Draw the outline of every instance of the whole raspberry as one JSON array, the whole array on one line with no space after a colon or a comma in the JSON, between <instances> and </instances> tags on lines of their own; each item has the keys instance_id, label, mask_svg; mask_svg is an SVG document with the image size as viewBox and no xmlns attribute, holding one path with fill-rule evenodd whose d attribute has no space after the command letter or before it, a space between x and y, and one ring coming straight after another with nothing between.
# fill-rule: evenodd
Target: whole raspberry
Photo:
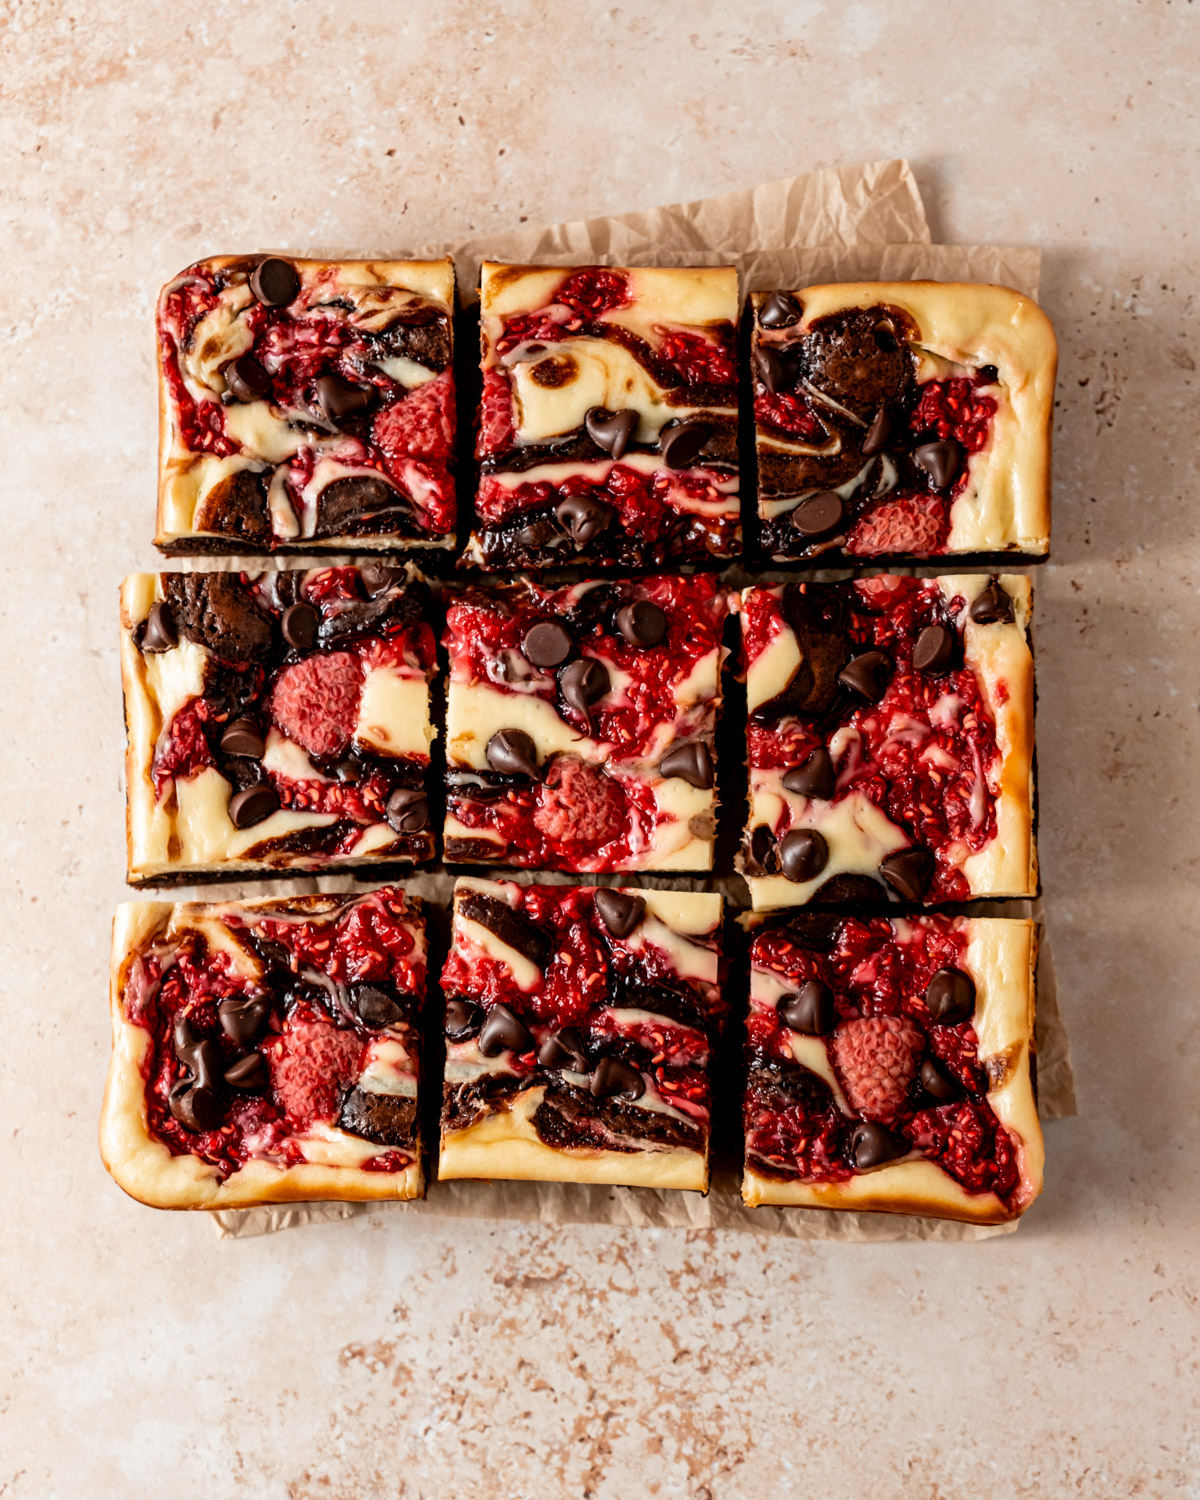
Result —
<instances>
[{"instance_id":1,"label":"whole raspberry","mask_svg":"<svg viewBox=\"0 0 1200 1500\"><path fill-rule=\"evenodd\" d=\"M443 458L449 455L454 441L454 405L451 378L448 372L443 373L411 391L399 401L379 411L373 422L372 437L388 460L395 461L408 457Z\"/></svg>"},{"instance_id":2,"label":"whole raspberry","mask_svg":"<svg viewBox=\"0 0 1200 1500\"><path fill-rule=\"evenodd\" d=\"M624 800L618 784L575 756L560 756L552 762L540 791L539 803L533 815L533 823L545 836L558 842L601 846L618 834L626 822Z\"/></svg>"},{"instance_id":3,"label":"whole raspberry","mask_svg":"<svg viewBox=\"0 0 1200 1500\"><path fill-rule=\"evenodd\" d=\"M341 1090L358 1075L364 1044L354 1032L337 1028L327 1020L288 1021L281 1033L265 1048L275 1094L294 1128L302 1129L314 1120L330 1122L336 1117Z\"/></svg>"},{"instance_id":4,"label":"whole raspberry","mask_svg":"<svg viewBox=\"0 0 1200 1500\"><path fill-rule=\"evenodd\" d=\"M356 725L362 678L361 667L356 657L347 651L309 657L285 668L276 680L270 699L270 711L273 722L290 739L316 757L336 756L345 748Z\"/></svg>"},{"instance_id":5,"label":"whole raspberry","mask_svg":"<svg viewBox=\"0 0 1200 1500\"><path fill-rule=\"evenodd\" d=\"M947 513L945 501L939 496L931 494L906 496L879 506L863 515L853 527L845 550L852 555L872 556L884 553L905 553L919 556L933 553L942 542Z\"/></svg>"},{"instance_id":6,"label":"whole raspberry","mask_svg":"<svg viewBox=\"0 0 1200 1500\"><path fill-rule=\"evenodd\" d=\"M893 1118L904 1105L924 1043L923 1033L903 1016L880 1016L846 1021L836 1028L832 1041L833 1062L850 1106L865 1119L884 1122Z\"/></svg>"}]
</instances>

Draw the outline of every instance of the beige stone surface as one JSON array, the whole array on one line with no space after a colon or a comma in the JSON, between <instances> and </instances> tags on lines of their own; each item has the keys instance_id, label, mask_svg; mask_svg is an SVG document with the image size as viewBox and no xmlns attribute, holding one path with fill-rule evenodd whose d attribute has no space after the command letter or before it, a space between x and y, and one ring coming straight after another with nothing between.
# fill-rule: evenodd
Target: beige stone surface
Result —
<instances>
[{"instance_id":1,"label":"beige stone surface","mask_svg":"<svg viewBox=\"0 0 1200 1500\"><path fill-rule=\"evenodd\" d=\"M0 269L6 585L0 598L5 684L0 797L5 895L0 1155L0 1496L10 1500L196 1492L212 1497L739 1496L1194 1496L1200 1491L1197 1107L1197 650L1197 74L1200 21L1184 2L965 5L678 0L625 7L570 3L175 4L10 0L0 8ZM265 246L320 251L398 250L430 239L684 200L828 164L909 155L939 239L1043 246L1043 299L1062 339L1054 560L1039 573L1042 856L1063 1007L1072 1033L1082 1115L1049 1128L1048 1191L1017 1235L981 1244L802 1244L734 1234L366 1216L247 1241L218 1241L204 1219L161 1216L125 1201L101 1169L93 1138L107 1050L104 980L108 911L123 892L115 588L124 571L154 565L151 304L160 280L200 253Z\"/></svg>"}]
</instances>

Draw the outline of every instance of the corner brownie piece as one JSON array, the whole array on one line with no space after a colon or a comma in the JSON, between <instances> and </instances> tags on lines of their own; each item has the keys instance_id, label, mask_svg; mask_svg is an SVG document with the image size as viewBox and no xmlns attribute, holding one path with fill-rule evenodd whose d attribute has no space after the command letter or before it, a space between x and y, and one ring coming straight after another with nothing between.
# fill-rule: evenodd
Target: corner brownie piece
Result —
<instances>
[{"instance_id":1,"label":"corner brownie piece","mask_svg":"<svg viewBox=\"0 0 1200 1500\"><path fill-rule=\"evenodd\" d=\"M452 462L455 428L452 332L455 291L453 262L324 261L242 256L209 258L190 267L163 287L157 313L160 396L160 467L156 545L170 553L408 548L453 545L456 517Z\"/></svg>"},{"instance_id":2,"label":"corner brownie piece","mask_svg":"<svg viewBox=\"0 0 1200 1500\"><path fill-rule=\"evenodd\" d=\"M484 262L481 279L482 397L477 449L480 468L475 527L466 560L490 569L565 564L583 558L592 566L660 566L666 562L730 558L740 550L737 444L737 274L735 268L643 268L514 266Z\"/></svg>"},{"instance_id":3,"label":"corner brownie piece","mask_svg":"<svg viewBox=\"0 0 1200 1500\"><path fill-rule=\"evenodd\" d=\"M734 600L711 574L688 577L660 576L625 582L587 582L556 589L523 579L488 589L470 587L449 603L444 643L449 653L445 859L453 863L498 862L520 867L594 873L642 870L705 870L711 868L716 804L713 736L721 699L722 630Z\"/></svg>"},{"instance_id":4,"label":"corner brownie piece","mask_svg":"<svg viewBox=\"0 0 1200 1500\"><path fill-rule=\"evenodd\" d=\"M828 901L887 898L929 902L1032 895L1038 886L1032 821L1033 665L1027 638L1032 592L1025 576L966 575L935 578L881 576L827 584L797 582L745 590L741 610L747 684L750 815L742 859L755 909Z\"/></svg>"},{"instance_id":5,"label":"corner brownie piece","mask_svg":"<svg viewBox=\"0 0 1200 1500\"><path fill-rule=\"evenodd\" d=\"M447 1039L439 1177L529 1179L707 1190L711 1108L709 1057L726 1014L720 934L723 900L718 894L491 882L462 878L455 887L452 944L442 975Z\"/></svg>"},{"instance_id":6,"label":"corner brownie piece","mask_svg":"<svg viewBox=\"0 0 1200 1500\"><path fill-rule=\"evenodd\" d=\"M1050 524L1050 451L1057 350L1051 323L1031 300L1005 287L931 282L827 285L754 294L752 339L759 512L763 547L776 558L891 557L1043 555L1048 551Z\"/></svg>"},{"instance_id":7,"label":"corner brownie piece","mask_svg":"<svg viewBox=\"0 0 1200 1500\"><path fill-rule=\"evenodd\" d=\"M314 870L385 860L419 862L435 852L424 783L433 736L428 689L435 665L435 640L426 616L428 587L402 570L374 565L255 573L137 574L126 579L121 590L121 655L127 729L127 824L129 880L140 884L249 871Z\"/></svg>"},{"instance_id":8,"label":"corner brownie piece","mask_svg":"<svg viewBox=\"0 0 1200 1500\"><path fill-rule=\"evenodd\" d=\"M744 1200L748 1204L798 1204L810 1207L912 1213L990 1224L1020 1216L1041 1190L1044 1151L1031 1076L1036 930L1032 921L927 915L900 919L803 913L759 927L751 943L751 1007L747 1027Z\"/></svg>"},{"instance_id":9,"label":"corner brownie piece","mask_svg":"<svg viewBox=\"0 0 1200 1500\"><path fill-rule=\"evenodd\" d=\"M427 962L422 902L392 886L357 896L313 895L251 902L121 904L114 925L111 985L113 1048L100 1125L101 1155L111 1175L128 1194L150 1206L179 1209L221 1209L302 1200L414 1198L423 1190L418 1106L420 1017L425 995Z\"/></svg>"}]
</instances>

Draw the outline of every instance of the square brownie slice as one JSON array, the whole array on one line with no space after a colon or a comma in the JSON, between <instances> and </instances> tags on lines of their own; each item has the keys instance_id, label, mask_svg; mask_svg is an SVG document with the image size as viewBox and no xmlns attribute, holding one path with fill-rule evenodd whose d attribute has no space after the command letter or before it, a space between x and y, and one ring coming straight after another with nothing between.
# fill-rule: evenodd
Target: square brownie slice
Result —
<instances>
[{"instance_id":1,"label":"square brownie slice","mask_svg":"<svg viewBox=\"0 0 1200 1500\"><path fill-rule=\"evenodd\" d=\"M482 396L477 448L480 469L475 524L466 559L489 570L586 562L593 567L636 567L730 558L741 549L737 449L738 391L736 344L738 289L735 268L536 267L484 263L481 275Z\"/></svg>"},{"instance_id":2,"label":"square brownie slice","mask_svg":"<svg viewBox=\"0 0 1200 1500\"><path fill-rule=\"evenodd\" d=\"M442 974L447 1038L439 1177L529 1179L707 1190L711 1111L709 1059L725 1017L721 939L722 898L719 894L492 882L461 878L455 888L451 949Z\"/></svg>"},{"instance_id":3,"label":"square brownie slice","mask_svg":"<svg viewBox=\"0 0 1200 1500\"><path fill-rule=\"evenodd\" d=\"M877 576L836 583L794 583L745 590L741 610L747 686L750 812L742 859L755 909L854 899L897 899L931 903L1035 894L1038 880L1033 830L1033 663L1027 638L1032 588L1024 575L930 577Z\"/></svg>"},{"instance_id":4,"label":"square brownie slice","mask_svg":"<svg viewBox=\"0 0 1200 1500\"><path fill-rule=\"evenodd\" d=\"M1031 1074L1034 1027L1035 924L1030 921L926 915L896 919L809 912L760 924L751 939L751 1012L747 1024L744 1199L747 1204L797 1204L820 1208L912 1213L990 1224L1017 1218L1041 1191L1044 1152Z\"/></svg>"},{"instance_id":5,"label":"square brownie slice","mask_svg":"<svg viewBox=\"0 0 1200 1500\"><path fill-rule=\"evenodd\" d=\"M424 784L434 732L430 718L430 682L435 669L435 639L427 617L428 587L401 569L369 565L256 573L132 574L121 589L121 655L126 721L128 879L134 884L177 882L199 875L321 869L387 861L423 862L435 853Z\"/></svg>"},{"instance_id":6,"label":"square brownie slice","mask_svg":"<svg viewBox=\"0 0 1200 1500\"><path fill-rule=\"evenodd\" d=\"M734 599L710 573L688 577L660 576L621 582L586 582L555 589L524 579L490 588L471 587L450 600L444 642L448 651L446 861L461 864L495 862L521 867L595 873L647 870L708 870L712 864L716 801L713 737L721 700L722 632Z\"/></svg>"},{"instance_id":7,"label":"square brownie slice","mask_svg":"<svg viewBox=\"0 0 1200 1500\"><path fill-rule=\"evenodd\" d=\"M99 1130L104 1165L127 1194L150 1206L179 1209L221 1209L304 1200L414 1198L423 1192L418 1101L420 1018L426 990L427 953L422 903L393 886L359 895L315 895L240 903L122 903L115 918L111 971L112 1053Z\"/></svg>"},{"instance_id":8,"label":"square brownie slice","mask_svg":"<svg viewBox=\"0 0 1200 1500\"><path fill-rule=\"evenodd\" d=\"M1010 555L1045 556L1050 528L1050 454L1057 347L1051 324L1034 302L1007 287L911 281L830 285L754 294L752 344L759 512L763 548L777 559L918 558L951 555L998 561Z\"/></svg>"},{"instance_id":9,"label":"square brownie slice","mask_svg":"<svg viewBox=\"0 0 1200 1500\"><path fill-rule=\"evenodd\" d=\"M157 313L160 408L160 469L156 545L173 554L451 547L457 517L452 466L456 418L451 351L455 288L453 262L324 261L245 256L209 258L190 267L162 288Z\"/></svg>"}]
</instances>

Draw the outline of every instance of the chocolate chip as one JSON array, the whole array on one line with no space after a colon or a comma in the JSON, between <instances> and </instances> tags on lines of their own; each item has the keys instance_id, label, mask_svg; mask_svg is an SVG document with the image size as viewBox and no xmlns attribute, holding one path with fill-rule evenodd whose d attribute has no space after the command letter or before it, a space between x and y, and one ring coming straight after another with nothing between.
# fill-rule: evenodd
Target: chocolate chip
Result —
<instances>
[{"instance_id":1,"label":"chocolate chip","mask_svg":"<svg viewBox=\"0 0 1200 1500\"><path fill-rule=\"evenodd\" d=\"M179 1016L175 1023L173 1037L175 1055L192 1073L198 1086L208 1089L218 1088L222 1067L222 1059L219 1045L211 1039L198 1039L187 1017Z\"/></svg>"},{"instance_id":2,"label":"chocolate chip","mask_svg":"<svg viewBox=\"0 0 1200 1500\"><path fill-rule=\"evenodd\" d=\"M486 1057L494 1057L506 1050L521 1052L529 1051L533 1045L533 1037L519 1017L508 1007L501 1003L492 1007L488 1012L480 1033L478 1046L481 1054Z\"/></svg>"},{"instance_id":3,"label":"chocolate chip","mask_svg":"<svg viewBox=\"0 0 1200 1500\"><path fill-rule=\"evenodd\" d=\"M824 870L828 862L829 852L827 840L818 832L809 828L789 831L778 843L777 856L782 874L791 882L806 882L812 880Z\"/></svg>"},{"instance_id":4,"label":"chocolate chip","mask_svg":"<svg viewBox=\"0 0 1200 1500\"><path fill-rule=\"evenodd\" d=\"M710 435L710 428L701 421L689 419L673 423L663 429L659 439L659 450L668 468L678 470L690 467L703 449Z\"/></svg>"},{"instance_id":5,"label":"chocolate chip","mask_svg":"<svg viewBox=\"0 0 1200 1500\"><path fill-rule=\"evenodd\" d=\"M804 537L817 537L831 532L842 524L845 512L843 501L836 491L826 490L805 498L791 511L791 525Z\"/></svg>"},{"instance_id":6,"label":"chocolate chip","mask_svg":"<svg viewBox=\"0 0 1200 1500\"><path fill-rule=\"evenodd\" d=\"M879 864L879 872L884 881L904 899L914 901L921 900L925 895L933 872L934 862L931 854L923 848L912 847L888 856Z\"/></svg>"},{"instance_id":7,"label":"chocolate chip","mask_svg":"<svg viewBox=\"0 0 1200 1500\"><path fill-rule=\"evenodd\" d=\"M451 998L446 1003L444 1028L447 1038L454 1042L461 1042L478 1032L485 1018L484 1010L474 1003L458 998Z\"/></svg>"},{"instance_id":8,"label":"chocolate chip","mask_svg":"<svg viewBox=\"0 0 1200 1500\"><path fill-rule=\"evenodd\" d=\"M228 805L228 816L237 829L245 829L256 825L272 815L279 807L278 795L273 787L265 782L239 790L231 798Z\"/></svg>"},{"instance_id":9,"label":"chocolate chip","mask_svg":"<svg viewBox=\"0 0 1200 1500\"><path fill-rule=\"evenodd\" d=\"M941 674L949 670L953 660L956 641L954 633L944 625L932 624L921 631L914 645L912 664L915 669L935 674Z\"/></svg>"},{"instance_id":10,"label":"chocolate chip","mask_svg":"<svg viewBox=\"0 0 1200 1500\"><path fill-rule=\"evenodd\" d=\"M641 1073L620 1059L608 1056L601 1059L591 1078L590 1087L592 1094L600 1100L619 1096L632 1101L641 1097L645 1091L645 1082Z\"/></svg>"},{"instance_id":11,"label":"chocolate chip","mask_svg":"<svg viewBox=\"0 0 1200 1500\"><path fill-rule=\"evenodd\" d=\"M668 622L665 612L656 604L648 600L638 600L622 606L616 613L615 621L620 634L629 644L644 648L649 648L658 645L666 635Z\"/></svg>"},{"instance_id":12,"label":"chocolate chip","mask_svg":"<svg viewBox=\"0 0 1200 1500\"><path fill-rule=\"evenodd\" d=\"M583 658L570 663L559 675L559 690L564 701L588 720L591 706L608 693L611 683L609 672L602 663L594 658Z\"/></svg>"},{"instance_id":13,"label":"chocolate chip","mask_svg":"<svg viewBox=\"0 0 1200 1500\"><path fill-rule=\"evenodd\" d=\"M767 824L758 824L752 829L748 843L748 859L752 868L751 873L774 873L777 868L774 833Z\"/></svg>"},{"instance_id":14,"label":"chocolate chip","mask_svg":"<svg viewBox=\"0 0 1200 1500\"><path fill-rule=\"evenodd\" d=\"M829 1034L833 1029L835 1018L834 996L828 985L818 979L804 983L796 993L783 996L776 1005L777 1014L790 1029L803 1035L820 1036Z\"/></svg>"},{"instance_id":15,"label":"chocolate chip","mask_svg":"<svg viewBox=\"0 0 1200 1500\"><path fill-rule=\"evenodd\" d=\"M330 421L335 423L347 417L355 415L367 409L374 399L374 389L361 386L347 380L337 374L329 374L316 379L317 400L324 414Z\"/></svg>"},{"instance_id":16,"label":"chocolate chip","mask_svg":"<svg viewBox=\"0 0 1200 1500\"><path fill-rule=\"evenodd\" d=\"M157 654L172 649L178 644L179 637L170 607L163 602L156 602L151 607L142 629L140 644L140 648L144 653Z\"/></svg>"},{"instance_id":17,"label":"chocolate chip","mask_svg":"<svg viewBox=\"0 0 1200 1500\"><path fill-rule=\"evenodd\" d=\"M265 752L265 740L258 726L253 719L246 717L239 717L228 724L221 735L220 748L225 755L240 756L260 760Z\"/></svg>"},{"instance_id":18,"label":"chocolate chip","mask_svg":"<svg viewBox=\"0 0 1200 1500\"><path fill-rule=\"evenodd\" d=\"M862 1122L855 1127L851 1135L850 1154L854 1166L861 1170L869 1169L908 1154L908 1143L878 1123Z\"/></svg>"},{"instance_id":19,"label":"chocolate chip","mask_svg":"<svg viewBox=\"0 0 1200 1500\"><path fill-rule=\"evenodd\" d=\"M374 985L363 983L351 986L347 993L349 1007L355 1016L367 1027L378 1029L396 1025L404 1019L404 1009L386 992Z\"/></svg>"},{"instance_id":20,"label":"chocolate chip","mask_svg":"<svg viewBox=\"0 0 1200 1500\"><path fill-rule=\"evenodd\" d=\"M872 650L852 658L838 674L837 681L869 701L876 702L882 698L892 675L893 663L890 657L882 651Z\"/></svg>"},{"instance_id":21,"label":"chocolate chip","mask_svg":"<svg viewBox=\"0 0 1200 1500\"><path fill-rule=\"evenodd\" d=\"M862 452L864 456L872 456L885 450L891 444L895 431L896 424L892 412L885 406L880 408L873 419L862 444Z\"/></svg>"},{"instance_id":22,"label":"chocolate chip","mask_svg":"<svg viewBox=\"0 0 1200 1500\"><path fill-rule=\"evenodd\" d=\"M773 291L760 304L758 312L758 321L760 326L770 329L774 329L792 326L799 321L801 314L801 307L790 293L783 291Z\"/></svg>"},{"instance_id":23,"label":"chocolate chip","mask_svg":"<svg viewBox=\"0 0 1200 1500\"><path fill-rule=\"evenodd\" d=\"M755 367L763 385L770 394L776 394L792 385L794 377L790 361L772 347L764 345L758 348L755 357Z\"/></svg>"},{"instance_id":24,"label":"chocolate chip","mask_svg":"<svg viewBox=\"0 0 1200 1500\"><path fill-rule=\"evenodd\" d=\"M957 1025L973 1014L976 1001L976 987L971 977L960 969L950 967L939 970L931 979L925 994L926 1004L934 1020L943 1025Z\"/></svg>"},{"instance_id":25,"label":"chocolate chip","mask_svg":"<svg viewBox=\"0 0 1200 1500\"><path fill-rule=\"evenodd\" d=\"M638 412L632 409L623 409L612 411L602 407L593 407L585 414L585 428L592 441L615 459L621 459L638 427L640 419Z\"/></svg>"},{"instance_id":26,"label":"chocolate chip","mask_svg":"<svg viewBox=\"0 0 1200 1500\"><path fill-rule=\"evenodd\" d=\"M281 618L281 631L286 643L297 650L304 651L311 649L315 642L320 618L316 609L306 602L297 602L285 609Z\"/></svg>"},{"instance_id":27,"label":"chocolate chip","mask_svg":"<svg viewBox=\"0 0 1200 1500\"><path fill-rule=\"evenodd\" d=\"M189 1131L195 1133L203 1133L215 1129L221 1124L223 1113L219 1099L214 1090L196 1086L189 1080L181 1080L171 1088L168 1098L168 1106L173 1117Z\"/></svg>"},{"instance_id":28,"label":"chocolate chip","mask_svg":"<svg viewBox=\"0 0 1200 1500\"><path fill-rule=\"evenodd\" d=\"M373 598L399 583L404 581L405 575L402 569L379 563L363 563L359 569L360 579L368 595Z\"/></svg>"},{"instance_id":29,"label":"chocolate chip","mask_svg":"<svg viewBox=\"0 0 1200 1500\"><path fill-rule=\"evenodd\" d=\"M944 1069L941 1065L932 1059L927 1059L921 1063L919 1074L921 1087L932 1097L941 1101L951 1100L962 1092L957 1083Z\"/></svg>"},{"instance_id":30,"label":"chocolate chip","mask_svg":"<svg viewBox=\"0 0 1200 1500\"><path fill-rule=\"evenodd\" d=\"M783 777L782 784L785 790L809 798L829 800L833 797L836 786L835 770L831 755L825 747L817 747L801 766L788 771Z\"/></svg>"},{"instance_id":31,"label":"chocolate chip","mask_svg":"<svg viewBox=\"0 0 1200 1500\"><path fill-rule=\"evenodd\" d=\"M541 1066L558 1070L567 1070L585 1074L588 1069L585 1043L579 1031L572 1027L567 1027L545 1039L538 1051L538 1061Z\"/></svg>"},{"instance_id":32,"label":"chocolate chip","mask_svg":"<svg viewBox=\"0 0 1200 1500\"><path fill-rule=\"evenodd\" d=\"M964 448L953 439L940 439L915 448L912 455L913 461L930 475L936 489L944 489L950 485L958 473L964 456Z\"/></svg>"},{"instance_id":33,"label":"chocolate chip","mask_svg":"<svg viewBox=\"0 0 1200 1500\"><path fill-rule=\"evenodd\" d=\"M537 763L537 749L531 736L521 729L503 728L491 737L485 751L487 761L494 771L507 775L524 775L537 779L539 774Z\"/></svg>"},{"instance_id":34,"label":"chocolate chip","mask_svg":"<svg viewBox=\"0 0 1200 1500\"><path fill-rule=\"evenodd\" d=\"M271 377L261 363L251 355L244 355L232 361L225 367L224 375L228 391L239 402L245 403L269 399L274 391Z\"/></svg>"},{"instance_id":35,"label":"chocolate chip","mask_svg":"<svg viewBox=\"0 0 1200 1500\"><path fill-rule=\"evenodd\" d=\"M522 642L522 650L529 661L539 668L553 668L565 661L571 652L573 643L569 632L560 624L553 622L542 622L533 626L526 634Z\"/></svg>"},{"instance_id":36,"label":"chocolate chip","mask_svg":"<svg viewBox=\"0 0 1200 1500\"><path fill-rule=\"evenodd\" d=\"M1015 618L1012 598L997 580L993 579L974 599L968 609L968 617L977 624L1012 623Z\"/></svg>"},{"instance_id":37,"label":"chocolate chip","mask_svg":"<svg viewBox=\"0 0 1200 1500\"><path fill-rule=\"evenodd\" d=\"M416 833L429 825L429 809L426 795L422 789L401 787L393 791L387 802L385 815L388 823L397 833L406 834Z\"/></svg>"},{"instance_id":38,"label":"chocolate chip","mask_svg":"<svg viewBox=\"0 0 1200 1500\"><path fill-rule=\"evenodd\" d=\"M659 761L658 771L665 777L677 777L699 789L710 789L714 781L712 761L707 747L701 741L693 741L675 746Z\"/></svg>"},{"instance_id":39,"label":"chocolate chip","mask_svg":"<svg viewBox=\"0 0 1200 1500\"><path fill-rule=\"evenodd\" d=\"M251 276L249 283L252 293L259 302L268 307L284 307L293 302L301 290L301 279L294 266L288 261L281 258L269 257L259 262Z\"/></svg>"},{"instance_id":40,"label":"chocolate chip","mask_svg":"<svg viewBox=\"0 0 1200 1500\"><path fill-rule=\"evenodd\" d=\"M229 1038L239 1046L245 1046L257 1038L264 1028L271 1009L270 1002L264 998L254 998L229 997L220 1001L218 1008L218 1018L221 1028Z\"/></svg>"},{"instance_id":41,"label":"chocolate chip","mask_svg":"<svg viewBox=\"0 0 1200 1500\"><path fill-rule=\"evenodd\" d=\"M586 495L574 495L566 498L555 509L555 517L576 543L581 546L590 543L608 527L615 514L614 508L604 502Z\"/></svg>"},{"instance_id":42,"label":"chocolate chip","mask_svg":"<svg viewBox=\"0 0 1200 1500\"><path fill-rule=\"evenodd\" d=\"M645 911L645 900L639 896L633 896L619 890L601 887L596 889L594 899L595 909L604 925L613 936L622 939L628 936L641 921Z\"/></svg>"},{"instance_id":43,"label":"chocolate chip","mask_svg":"<svg viewBox=\"0 0 1200 1500\"><path fill-rule=\"evenodd\" d=\"M262 1055L257 1052L252 1052L233 1063L224 1073L224 1082L235 1089L250 1092L256 1091L264 1087L267 1081L267 1068Z\"/></svg>"}]
</instances>

